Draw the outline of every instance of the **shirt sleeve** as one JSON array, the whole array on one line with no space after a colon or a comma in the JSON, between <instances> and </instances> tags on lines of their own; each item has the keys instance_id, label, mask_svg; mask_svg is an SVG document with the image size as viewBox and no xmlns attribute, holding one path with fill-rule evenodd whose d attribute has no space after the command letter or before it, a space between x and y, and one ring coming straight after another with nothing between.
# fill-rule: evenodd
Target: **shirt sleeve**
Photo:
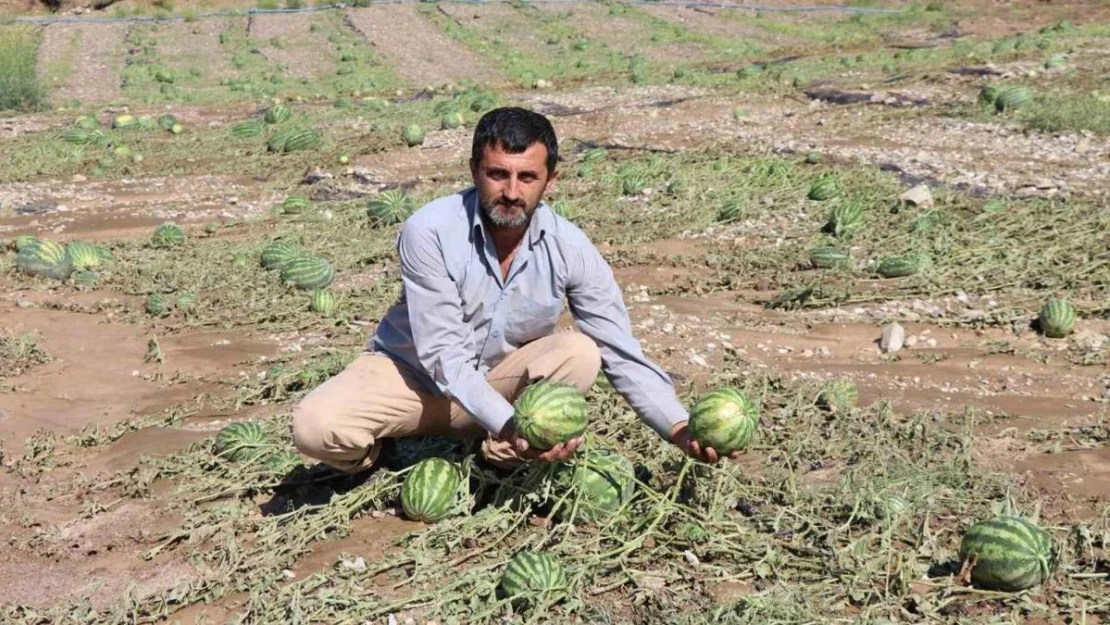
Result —
<instances>
[{"instance_id":1,"label":"shirt sleeve","mask_svg":"<svg viewBox=\"0 0 1110 625\"><path fill-rule=\"evenodd\" d=\"M515 412L510 403L492 388L480 373L469 355L473 353L473 338L463 317L463 309L458 287L447 270L443 250L435 233L409 221L402 229L396 242L401 265L402 285L407 304L415 352L425 371L444 395L456 401L486 429L496 436Z\"/></svg>"},{"instance_id":2,"label":"shirt sleeve","mask_svg":"<svg viewBox=\"0 0 1110 625\"><path fill-rule=\"evenodd\" d=\"M675 424L688 420L688 415L678 398L671 379L664 371L646 357L639 342L632 334L631 321L623 300L621 291L608 264L592 244L586 243L568 257L567 298L577 328L596 342L601 350L603 370L617 392L625 398L638 416L665 439L669 439L670 431Z\"/></svg>"}]
</instances>

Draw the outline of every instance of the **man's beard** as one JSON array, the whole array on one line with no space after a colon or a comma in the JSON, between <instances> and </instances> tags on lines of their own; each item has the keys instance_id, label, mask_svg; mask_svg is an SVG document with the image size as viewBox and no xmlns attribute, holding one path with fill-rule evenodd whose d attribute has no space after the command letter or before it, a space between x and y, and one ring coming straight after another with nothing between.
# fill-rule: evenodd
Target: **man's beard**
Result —
<instances>
[{"instance_id":1,"label":"man's beard","mask_svg":"<svg viewBox=\"0 0 1110 625\"><path fill-rule=\"evenodd\" d=\"M510 229L523 227L527 225L535 209L529 210L523 201L505 206L496 202L482 204L482 211L487 220L495 227Z\"/></svg>"}]
</instances>

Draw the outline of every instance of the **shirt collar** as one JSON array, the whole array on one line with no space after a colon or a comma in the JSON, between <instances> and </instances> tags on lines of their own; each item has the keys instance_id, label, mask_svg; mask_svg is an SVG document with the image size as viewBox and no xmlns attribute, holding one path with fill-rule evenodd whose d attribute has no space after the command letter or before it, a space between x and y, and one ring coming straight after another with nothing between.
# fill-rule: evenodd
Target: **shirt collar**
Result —
<instances>
[{"instance_id":1,"label":"shirt collar","mask_svg":"<svg viewBox=\"0 0 1110 625\"><path fill-rule=\"evenodd\" d=\"M552 229L554 224L554 213L552 208L541 200L530 221L526 235L530 248L543 239L547 230ZM477 190L474 186L464 191L464 202L468 215L470 225L469 234L469 239L472 243L476 232L482 236L484 242L487 237L485 224L481 217Z\"/></svg>"}]
</instances>

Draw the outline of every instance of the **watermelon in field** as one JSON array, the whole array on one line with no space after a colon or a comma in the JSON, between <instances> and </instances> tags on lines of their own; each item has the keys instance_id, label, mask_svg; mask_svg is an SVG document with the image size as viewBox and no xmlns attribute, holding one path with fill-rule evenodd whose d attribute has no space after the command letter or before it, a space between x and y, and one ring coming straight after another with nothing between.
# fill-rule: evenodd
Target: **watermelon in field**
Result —
<instances>
[{"instance_id":1,"label":"watermelon in field","mask_svg":"<svg viewBox=\"0 0 1110 625\"><path fill-rule=\"evenodd\" d=\"M966 530L960 544L959 557L964 566L970 571L970 579L973 585L983 589L1008 592L1015 592L1031 588L1046 581L1055 569L1057 562L1057 553L1051 536L1028 520L1010 516L1004 516L976 523Z\"/></svg>"},{"instance_id":2,"label":"watermelon in field","mask_svg":"<svg viewBox=\"0 0 1110 625\"><path fill-rule=\"evenodd\" d=\"M565 589L568 584L563 567L555 557L547 553L531 551L520 551L511 559L502 574L499 587L505 597L525 599L531 595L541 595L548 592Z\"/></svg>"},{"instance_id":3,"label":"watermelon in field","mask_svg":"<svg viewBox=\"0 0 1110 625\"><path fill-rule=\"evenodd\" d=\"M402 132L402 138L408 147L414 147L423 144L425 137L425 132L418 124L408 124L403 127Z\"/></svg>"},{"instance_id":4,"label":"watermelon in field","mask_svg":"<svg viewBox=\"0 0 1110 625\"><path fill-rule=\"evenodd\" d=\"M83 241L72 241L66 245L66 253L69 258L74 270L83 270L97 267L102 264L103 259L96 246Z\"/></svg>"},{"instance_id":5,"label":"watermelon in field","mask_svg":"<svg viewBox=\"0 0 1110 625\"><path fill-rule=\"evenodd\" d=\"M514 422L517 432L535 449L548 449L582 435L587 427L587 407L584 395L572 384L551 380L541 380L524 389L514 403Z\"/></svg>"},{"instance_id":6,"label":"watermelon in field","mask_svg":"<svg viewBox=\"0 0 1110 625\"><path fill-rule=\"evenodd\" d=\"M71 274L71 278L75 286L83 288L95 288L99 283L100 278L98 274L91 270L76 270Z\"/></svg>"},{"instance_id":7,"label":"watermelon in field","mask_svg":"<svg viewBox=\"0 0 1110 625\"><path fill-rule=\"evenodd\" d=\"M279 124L289 119L292 113L291 109L288 105L281 103L276 103L265 111L263 119L266 124Z\"/></svg>"},{"instance_id":8,"label":"watermelon in field","mask_svg":"<svg viewBox=\"0 0 1110 625\"><path fill-rule=\"evenodd\" d=\"M311 310L324 316L331 316L335 311L337 307L336 299L333 293L325 289L317 289L312 293L310 305Z\"/></svg>"},{"instance_id":9,"label":"watermelon in field","mask_svg":"<svg viewBox=\"0 0 1110 625\"><path fill-rule=\"evenodd\" d=\"M759 408L740 391L730 388L724 388L710 392L700 399L690 411L689 428L691 437L703 448L711 447L720 455L724 456L743 449L750 443L759 425Z\"/></svg>"},{"instance_id":10,"label":"watermelon in field","mask_svg":"<svg viewBox=\"0 0 1110 625\"><path fill-rule=\"evenodd\" d=\"M301 290L314 290L321 289L329 285L333 279L335 274L334 267L326 261L320 258L312 256L301 256L290 260L282 266L280 276L282 283L291 285Z\"/></svg>"},{"instance_id":11,"label":"watermelon in field","mask_svg":"<svg viewBox=\"0 0 1110 625\"><path fill-rule=\"evenodd\" d=\"M823 176L812 185L807 196L810 200L819 201L825 201L831 199L839 194L840 190L837 180L831 176Z\"/></svg>"},{"instance_id":12,"label":"watermelon in field","mask_svg":"<svg viewBox=\"0 0 1110 625\"><path fill-rule=\"evenodd\" d=\"M863 216L862 207L857 202L846 202L836 206L831 212L825 230L837 237L842 237L849 234L861 226L863 222Z\"/></svg>"},{"instance_id":13,"label":"watermelon in field","mask_svg":"<svg viewBox=\"0 0 1110 625\"><path fill-rule=\"evenodd\" d=\"M824 246L813 249L809 255L809 261L812 266L817 269L825 269L834 268L846 265L850 262L850 256L848 252L829 246Z\"/></svg>"},{"instance_id":14,"label":"watermelon in field","mask_svg":"<svg viewBox=\"0 0 1110 625\"><path fill-rule=\"evenodd\" d=\"M287 473L292 469L303 465L303 461L298 453L291 449L282 449L272 451L266 455L263 464L265 468L271 471L279 473Z\"/></svg>"},{"instance_id":15,"label":"watermelon in field","mask_svg":"<svg viewBox=\"0 0 1110 625\"><path fill-rule=\"evenodd\" d=\"M915 258L907 257L890 257L882 260L876 267L876 271L882 278L898 278L910 276L918 272L920 268L920 264Z\"/></svg>"},{"instance_id":16,"label":"watermelon in field","mask_svg":"<svg viewBox=\"0 0 1110 625\"><path fill-rule=\"evenodd\" d=\"M172 304L163 295L155 293L148 296L145 305L146 312L152 316L159 317L168 315L172 309Z\"/></svg>"},{"instance_id":17,"label":"watermelon in field","mask_svg":"<svg viewBox=\"0 0 1110 625\"><path fill-rule=\"evenodd\" d=\"M167 222L157 227L152 236L151 242L154 247L161 248L177 247L183 244L185 240L185 234L183 229L179 226L171 222Z\"/></svg>"},{"instance_id":18,"label":"watermelon in field","mask_svg":"<svg viewBox=\"0 0 1110 625\"><path fill-rule=\"evenodd\" d=\"M23 245L16 256L15 265L20 272L30 275L60 280L64 280L69 277L73 270L73 266L62 245L53 241L42 239L38 239L33 242Z\"/></svg>"},{"instance_id":19,"label":"watermelon in field","mask_svg":"<svg viewBox=\"0 0 1110 625\"><path fill-rule=\"evenodd\" d=\"M269 244L262 250L260 258L262 267L268 269L281 268L290 261L301 256L302 252L300 248L295 244L288 241L278 240Z\"/></svg>"},{"instance_id":20,"label":"watermelon in field","mask_svg":"<svg viewBox=\"0 0 1110 625\"><path fill-rule=\"evenodd\" d=\"M845 412L855 406L858 400L858 390L855 384L849 380L838 380L831 381L822 388L817 397L816 402L819 407L837 412Z\"/></svg>"},{"instance_id":21,"label":"watermelon in field","mask_svg":"<svg viewBox=\"0 0 1110 625\"><path fill-rule=\"evenodd\" d=\"M138 128L138 120L133 116L129 114L121 114L114 117L112 123L112 128L119 129Z\"/></svg>"},{"instance_id":22,"label":"watermelon in field","mask_svg":"<svg viewBox=\"0 0 1110 625\"><path fill-rule=\"evenodd\" d=\"M41 240L33 235L27 234L17 236L12 242L11 246L14 251L18 253L28 246L34 244Z\"/></svg>"},{"instance_id":23,"label":"watermelon in field","mask_svg":"<svg viewBox=\"0 0 1110 625\"><path fill-rule=\"evenodd\" d=\"M1066 299L1054 297L1050 297L1043 306L1038 317L1039 328L1045 337L1052 338L1064 338L1073 331L1076 321L1076 317L1074 309Z\"/></svg>"},{"instance_id":24,"label":"watermelon in field","mask_svg":"<svg viewBox=\"0 0 1110 625\"><path fill-rule=\"evenodd\" d=\"M281 213L288 215L295 215L304 213L311 210L313 207L312 203L306 198L295 196L289 196L281 203Z\"/></svg>"},{"instance_id":25,"label":"watermelon in field","mask_svg":"<svg viewBox=\"0 0 1110 625\"><path fill-rule=\"evenodd\" d=\"M367 208L368 217L377 224L388 225L395 225L401 223L412 214L414 207L411 197L406 194L404 190L398 188L384 191L369 201Z\"/></svg>"},{"instance_id":26,"label":"watermelon in field","mask_svg":"<svg viewBox=\"0 0 1110 625\"><path fill-rule=\"evenodd\" d=\"M402 486L400 499L405 515L412 520L434 523L448 516L452 511L462 479L461 472L455 464L442 458L428 458L416 464L407 474Z\"/></svg>"},{"instance_id":27,"label":"watermelon in field","mask_svg":"<svg viewBox=\"0 0 1110 625\"><path fill-rule=\"evenodd\" d=\"M572 522L579 519L592 523L602 523L613 513L630 501L635 492L635 478L634 467L628 459L609 449L589 448L585 453L579 454L573 463L562 463L556 467L553 477L558 493L571 493L557 512L558 519Z\"/></svg>"},{"instance_id":28,"label":"watermelon in field","mask_svg":"<svg viewBox=\"0 0 1110 625\"><path fill-rule=\"evenodd\" d=\"M261 135L265 127L265 122L261 119L257 118L236 123L231 126L231 133L233 138L240 139L256 138Z\"/></svg>"},{"instance_id":29,"label":"watermelon in field","mask_svg":"<svg viewBox=\"0 0 1110 625\"><path fill-rule=\"evenodd\" d=\"M252 422L234 422L221 429L216 437L213 450L215 454L223 459L235 462L251 461L259 458L267 453L269 442L260 425Z\"/></svg>"},{"instance_id":30,"label":"watermelon in field","mask_svg":"<svg viewBox=\"0 0 1110 625\"><path fill-rule=\"evenodd\" d=\"M1023 86L1010 86L1000 89L994 102L996 110L1000 112L1010 111L1021 107L1030 102L1033 98L1033 92L1030 88Z\"/></svg>"}]
</instances>

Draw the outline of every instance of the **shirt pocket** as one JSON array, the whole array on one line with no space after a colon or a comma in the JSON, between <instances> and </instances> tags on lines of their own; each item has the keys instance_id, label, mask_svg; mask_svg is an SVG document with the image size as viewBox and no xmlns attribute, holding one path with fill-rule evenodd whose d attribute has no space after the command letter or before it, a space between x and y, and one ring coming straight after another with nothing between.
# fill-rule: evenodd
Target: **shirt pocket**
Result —
<instances>
[{"instance_id":1,"label":"shirt pocket","mask_svg":"<svg viewBox=\"0 0 1110 625\"><path fill-rule=\"evenodd\" d=\"M563 299L554 297L550 292L530 292L523 290L512 294L511 305L507 327L507 339L511 344L520 345L552 334L563 308Z\"/></svg>"}]
</instances>

